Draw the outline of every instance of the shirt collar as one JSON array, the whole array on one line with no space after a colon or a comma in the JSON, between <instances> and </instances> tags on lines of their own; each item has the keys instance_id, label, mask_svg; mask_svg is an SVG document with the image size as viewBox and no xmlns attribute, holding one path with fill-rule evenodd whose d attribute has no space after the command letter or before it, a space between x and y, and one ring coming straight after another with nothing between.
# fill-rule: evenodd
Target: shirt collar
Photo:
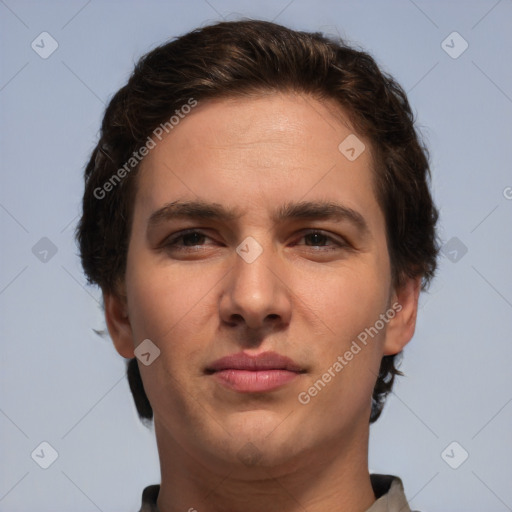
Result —
<instances>
[{"instance_id":1,"label":"shirt collar","mask_svg":"<svg viewBox=\"0 0 512 512\"><path fill-rule=\"evenodd\" d=\"M370 477L374 493L377 499L366 512L412 512L407 502L402 482L400 478L391 475L371 474Z\"/></svg>"},{"instance_id":2,"label":"shirt collar","mask_svg":"<svg viewBox=\"0 0 512 512\"><path fill-rule=\"evenodd\" d=\"M391 475L371 474L370 477L372 486L376 500L366 512L412 512L406 499L402 482L400 478ZM156 504L160 487L159 485L153 485L145 488L142 495L142 505L139 512L159 512Z\"/></svg>"}]
</instances>

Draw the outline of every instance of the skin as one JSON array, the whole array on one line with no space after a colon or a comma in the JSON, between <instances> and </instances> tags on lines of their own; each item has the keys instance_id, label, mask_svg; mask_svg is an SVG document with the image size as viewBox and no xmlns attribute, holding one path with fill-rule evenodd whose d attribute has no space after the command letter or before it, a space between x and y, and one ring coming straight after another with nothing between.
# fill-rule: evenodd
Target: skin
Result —
<instances>
[{"instance_id":1,"label":"skin","mask_svg":"<svg viewBox=\"0 0 512 512\"><path fill-rule=\"evenodd\" d=\"M199 104L144 160L139 174L125 280L119 294L105 295L107 326L119 354L132 359L136 345L149 338L162 352L150 366L139 365L146 392L153 408L162 477L158 505L161 512L195 509L201 512L234 511L365 511L375 500L368 473L368 445L371 396L382 356L400 352L414 334L420 279L411 279L398 291L392 287L384 217L373 191L371 143L359 134L367 149L352 163L337 149L340 142L353 132L342 111L333 103L284 92L250 98L213 100ZM296 361L306 372L281 388L267 393L241 393L226 388L203 370L216 359L242 350L251 355L273 350ZM397 301L403 308L306 406L298 402L298 394L313 385L350 346L357 335L373 324ZM369 229L364 233L348 220L310 218L275 220L271 214L286 202L323 201L339 203L362 214ZM172 218L148 229L148 221L153 212L172 201L202 201L240 210L240 217L229 220ZM264 252L249 264L234 250L249 235L258 241ZM178 246L165 245L171 236L192 227L202 234L177 239ZM252 460L242 454L256 453ZM307 233L314 228L318 237Z\"/></svg>"}]
</instances>

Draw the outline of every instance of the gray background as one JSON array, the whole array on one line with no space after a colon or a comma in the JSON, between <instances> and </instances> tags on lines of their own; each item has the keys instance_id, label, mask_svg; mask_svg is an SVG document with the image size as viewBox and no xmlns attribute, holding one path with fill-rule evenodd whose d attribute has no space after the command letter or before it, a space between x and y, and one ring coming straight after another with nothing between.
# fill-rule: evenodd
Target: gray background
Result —
<instances>
[{"instance_id":1,"label":"gray background","mask_svg":"<svg viewBox=\"0 0 512 512\"><path fill-rule=\"evenodd\" d=\"M107 338L100 338L91 330L104 328L98 290L86 286L73 238L82 191L82 169L97 137L105 103L126 80L136 59L160 42L212 21L243 16L272 20L295 28L340 35L370 51L406 88L431 152L434 196L441 212L440 236L447 245L431 292L422 296L416 336L406 349L402 369L404 373L370 437L370 470L401 475L412 507L425 511L512 511L512 372L511 314L512 310L511 236L512 204L512 65L512 1L321 1L301 0L260 1L195 0L188 2L26 1L0 0L1 74L0 78L1 160L0 216L2 244L0 280L1 341L0 406L1 462L0 511L137 511L143 486L159 482L158 458L152 432L139 424L124 375L124 362ZM32 41L50 50L50 40L37 37L45 30L58 42L58 49L45 60L31 48ZM50 461L51 451L34 450L45 440L59 453L56 461L46 470L37 465ZM465 43L457 36L446 37L456 30L468 44L467 50L456 58ZM470 455L462 464L464 449Z\"/></svg>"}]
</instances>

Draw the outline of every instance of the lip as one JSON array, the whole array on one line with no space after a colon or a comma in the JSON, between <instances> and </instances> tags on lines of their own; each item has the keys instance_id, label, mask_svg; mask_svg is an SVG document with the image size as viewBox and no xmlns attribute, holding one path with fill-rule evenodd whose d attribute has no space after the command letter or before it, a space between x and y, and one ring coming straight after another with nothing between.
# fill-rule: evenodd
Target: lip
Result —
<instances>
[{"instance_id":1,"label":"lip","mask_svg":"<svg viewBox=\"0 0 512 512\"><path fill-rule=\"evenodd\" d=\"M235 391L249 393L270 391L282 387L299 377L305 370L289 358L273 352L265 352L254 356L241 352L219 359L207 367L205 373L212 376L223 385Z\"/></svg>"}]
</instances>

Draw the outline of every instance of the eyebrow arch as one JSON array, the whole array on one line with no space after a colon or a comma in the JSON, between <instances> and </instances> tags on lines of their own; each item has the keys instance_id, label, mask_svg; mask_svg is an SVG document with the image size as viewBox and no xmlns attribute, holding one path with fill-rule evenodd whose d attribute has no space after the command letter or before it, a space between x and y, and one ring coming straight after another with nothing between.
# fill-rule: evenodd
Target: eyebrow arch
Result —
<instances>
[{"instance_id":1,"label":"eyebrow arch","mask_svg":"<svg viewBox=\"0 0 512 512\"><path fill-rule=\"evenodd\" d=\"M242 212L234 208L229 209L222 205L216 203L212 203L201 201L181 201L177 200L167 204L161 208L152 213L148 220L148 230L156 227L160 224L173 219L178 218L205 219L221 221L227 222L235 220L241 216Z\"/></svg>"},{"instance_id":2,"label":"eyebrow arch","mask_svg":"<svg viewBox=\"0 0 512 512\"><path fill-rule=\"evenodd\" d=\"M282 222L288 220L321 220L348 221L355 225L363 234L368 234L370 230L366 221L360 213L353 209L337 203L321 201L304 201L299 203L291 202L287 203L275 210L271 216L273 223ZM244 213L236 208L228 208L220 204L201 201L181 201L177 200L167 204L150 215L147 225L148 231L154 229L159 225L175 218L204 219L226 222L233 221L241 217Z\"/></svg>"},{"instance_id":3,"label":"eyebrow arch","mask_svg":"<svg viewBox=\"0 0 512 512\"><path fill-rule=\"evenodd\" d=\"M363 215L355 210L335 202L318 201L310 202L303 201L298 203L291 202L284 205L277 210L272 217L274 222L292 219L325 220L342 221L348 221L355 225L364 235L369 234L369 227Z\"/></svg>"}]
</instances>

